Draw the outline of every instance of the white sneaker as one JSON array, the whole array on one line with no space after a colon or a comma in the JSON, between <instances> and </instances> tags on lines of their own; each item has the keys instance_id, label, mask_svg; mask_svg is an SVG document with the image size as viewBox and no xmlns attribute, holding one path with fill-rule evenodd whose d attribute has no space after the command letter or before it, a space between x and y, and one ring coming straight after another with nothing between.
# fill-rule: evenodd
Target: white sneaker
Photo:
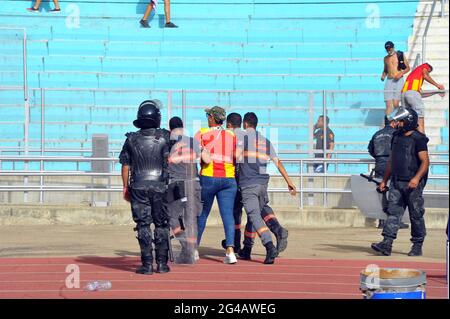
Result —
<instances>
[{"instance_id":1,"label":"white sneaker","mask_svg":"<svg viewBox=\"0 0 450 319\"><path fill-rule=\"evenodd\" d=\"M201 258L199 258L199 253L197 249L196 248L194 255L194 260L197 261Z\"/></svg>"},{"instance_id":2,"label":"white sneaker","mask_svg":"<svg viewBox=\"0 0 450 319\"><path fill-rule=\"evenodd\" d=\"M235 254L233 253L229 254L226 254L226 255L223 261L226 264L233 264L237 263L237 259Z\"/></svg>"}]
</instances>

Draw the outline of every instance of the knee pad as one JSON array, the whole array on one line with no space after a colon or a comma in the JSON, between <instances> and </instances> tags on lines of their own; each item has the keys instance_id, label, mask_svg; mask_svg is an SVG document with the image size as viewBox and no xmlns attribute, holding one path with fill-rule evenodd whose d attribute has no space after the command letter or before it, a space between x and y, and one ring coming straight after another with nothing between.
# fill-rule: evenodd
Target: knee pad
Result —
<instances>
[{"instance_id":1,"label":"knee pad","mask_svg":"<svg viewBox=\"0 0 450 319\"><path fill-rule=\"evenodd\" d=\"M152 241L152 235L151 230L149 225L138 225L137 228L137 237L136 237L138 240L140 244L141 242L144 246L148 246L151 245Z\"/></svg>"}]
</instances>

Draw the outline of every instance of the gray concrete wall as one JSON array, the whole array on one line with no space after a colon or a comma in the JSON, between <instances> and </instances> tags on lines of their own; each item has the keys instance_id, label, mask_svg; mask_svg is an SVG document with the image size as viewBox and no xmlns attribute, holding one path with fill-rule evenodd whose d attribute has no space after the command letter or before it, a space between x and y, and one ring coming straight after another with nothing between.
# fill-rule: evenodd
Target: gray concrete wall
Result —
<instances>
[{"instance_id":1,"label":"gray concrete wall","mask_svg":"<svg viewBox=\"0 0 450 319\"><path fill-rule=\"evenodd\" d=\"M108 207L91 207L85 204L81 205L4 205L0 206L0 225L131 225L133 224L129 206L125 205L115 205ZM325 209L321 207L311 207L302 210L295 208L284 206L273 206L276 215L281 223L287 227L365 227L365 219L358 209ZM427 209L425 217L428 228L444 229L446 227L448 215L448 210L444 209ZM218 210L215 204L208 220L208 225L213 226L221 226L222 224ZM245 224L245 212L242 224Z\"/></svg>"}]
</instances>

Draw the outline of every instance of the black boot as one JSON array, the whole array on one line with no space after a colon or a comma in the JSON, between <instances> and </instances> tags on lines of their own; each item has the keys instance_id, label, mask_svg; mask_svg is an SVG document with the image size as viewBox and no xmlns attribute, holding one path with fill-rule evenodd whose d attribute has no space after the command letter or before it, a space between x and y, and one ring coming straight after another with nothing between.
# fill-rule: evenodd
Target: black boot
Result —
<instances>
[{"instance_id":1,"label":"black boot","mask_svg":"<svg viewBox=\"0 0 450 319\"><path fill-rule=\"evenodd\" d=\"M152 249L150 245L150 247L141 247L141 259L142 265L138 268L136 269L136 273L139 274L152 275L153 273L153 264L152 266L153 261L153 257L151 249Z\"/></svg>"},{"instance_id":2,"label":"black boot","mask_svg":"<svg viewBox=\"0 0 450 319\"><path fill-rule=\"evenodd\" d=\"M151 264L144 264L135 270L137 274L152 275L153 273L153 265Z\"/></svg>"},{"instance_id":3,"label":"black boot","mask_svg":"<svg viewBox=\"0 0 450 319\"><path fill-rule=\"evenodd\" d=\"M276 233L275 231L275 236L277 240L277 247L276 245L277 253L277 257L280 252L284 251L287 247L288 241L287 243L288 234L288 230L282 227L280 227L280 228Z\"/></svg>"},{"instance_id":4,"label":"black boot","mask_svg":"<svg viewBox=\"0 0 450 319\"><path fill-rule=\"evenodd\" d=\"M422 251L422 243L414 243L409 253L408 252L408 256L422 256L423 252Z\"/></svg>"},{"instance_id":5,"label":"black boot","mask_svg":"<svg viewBox=\"0 0 450 319\"><path fill-rule=\"evenodd\" d=\"M170 269L168 265L167 266L167 262L160 262L162 263L157 263L157 268L156 272L159 273L166 273L170 272Z\"/></svg>"},{"instance_id":6,"label":"black boot","mask_svg":"<svg viewBox=\"0 0 450 319\"><path fill-rule=\"evenodd\" d=\"M371 246L372 249L386 256L390 256L392 251L392 240L388 239L385 239L379 243L373 243Z\"/></svg>"},{"instance_id":7,"label":"black boot","mask_svg":"<svg viewBox=\"0 0 450 319\"><path fill-rule=\"evenodd\" d=\"M244 248L240 250L239 249L238 255L241 259L246 260L251 260L251 253L252 247L250 246L245 246L244 244Z\"/></svg>"},{"instance_id":8,"label":"black boot","mask_svg":"<svg viewBox=\"0 0 450 319\"><path fill-rule=\"evenodd\" d=\"M278 253L276 248L271 241L265 245L266 249L266 257L264 261L264 264L273 264Z\"/></svg>"},{"instance_id":9,"label":"black boot","mask_svg":"<svg viewBox=\"0 0 450 319\"><path fill-rule=\"evenodd\" d=\"M157 250L156 253L156 260L157 268L156 272L159 273L168 273L170 270L169 266L167 265L168 259L168 251L164 250L165 251L161 251Z\"/></svg>"},{"instance_id":10,"label":"black boot","mask_svg":"<svg viewBox=\"0 0 450 319\"><path fill-rule=\"evenodd\" d=\"M142 265L136 269L136 273L138 274L153 275L153 258L152 249L153 251L152 242L152 236L149 225L138 225L135 229L138 233L137 239L139 243L141 254L141 259Z\"/></svg>"},{"instance_id":11,"label":"black boot","mask_svg":"<svg viewBox=\"0 0 450 319\"><path fill-rule=\"evenodd\" d=\"M383 229L384 228L385 220L380 219L379 222L377 229L378 228L379 229Z\"/></svg>"}]
</instances>

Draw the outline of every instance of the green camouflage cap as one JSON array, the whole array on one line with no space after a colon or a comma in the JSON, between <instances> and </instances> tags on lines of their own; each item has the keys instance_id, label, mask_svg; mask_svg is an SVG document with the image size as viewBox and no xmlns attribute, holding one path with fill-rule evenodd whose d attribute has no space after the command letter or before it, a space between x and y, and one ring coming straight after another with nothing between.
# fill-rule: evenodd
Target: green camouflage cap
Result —
<instances>
[{"instance_id":1,"label":"green camouflage cap","mask_svg":"<svg viewBox=\"0 0 450 319\"><path fill-rule=\"evenodd\" d=\"M207 114L213 116L216 121L225 121L226 117L226 111L222 108L218 106L215 106L211 108L206 108L205 111Z\"/></svg>"}]
</instances>

